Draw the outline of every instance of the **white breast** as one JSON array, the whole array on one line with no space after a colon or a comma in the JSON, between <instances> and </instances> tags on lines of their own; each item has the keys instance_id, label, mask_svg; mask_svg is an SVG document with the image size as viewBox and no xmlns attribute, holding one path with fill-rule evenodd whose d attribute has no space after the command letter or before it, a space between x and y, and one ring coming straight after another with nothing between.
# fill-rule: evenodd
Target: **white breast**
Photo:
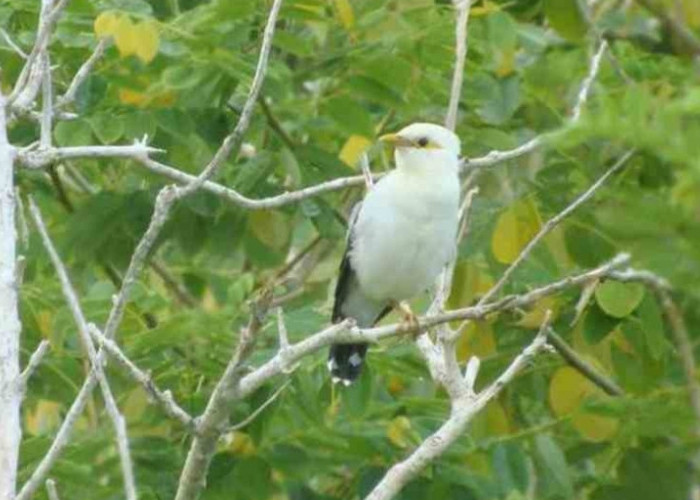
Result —
<instances>
[{"instance_id":1,"label":"white breast","mask_svg":"<svg viewBox=\"0 0 700 500\"><path fill-rule=\"evenodd\" d=\"M353 250L351 254L351 263L357 274L361 288L366 295L377 300L402 300L410 298L429 288L443 267L453 257L458 220L459 184L457 174L442 173L428 177L417 176L394 170L379 182L364 200L353 234Z\"/></svg>"}]
</instances>

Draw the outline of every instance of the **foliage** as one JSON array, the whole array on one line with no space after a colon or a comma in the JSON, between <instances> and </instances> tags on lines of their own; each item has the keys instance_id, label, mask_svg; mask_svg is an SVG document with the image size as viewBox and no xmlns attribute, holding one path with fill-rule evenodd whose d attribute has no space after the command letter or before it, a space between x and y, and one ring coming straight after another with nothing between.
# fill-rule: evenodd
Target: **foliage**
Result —
<instances>
[{"instance_id":1,"label":"foliage","mask_svg":"<svg viewBox=\"0 0 700 500\"><path fill-rule=\"evenodd\" d=\"M450 307L468 306L487 290L540 227L594 181L625 149L637 148L636 157L596 197L553 231L514 275L506 291L521 291L602 262L620 250L631 252L635 266L651 270L672 282L692 335L700 325L700 131L697 71L685 48L641 7L602 0L590 11L580 1L526 0L515 2L483 0L472 8L465 82L457 130L467 158L514 147L539 134L558 130L545 149L481 173L468 237L461 246ZM633 284L601 283L581 306L578 294L571 291L522 314L503 314L466 328L460 341L460 361L475 353L483 359L480 386L495 375L531 338L547 307L556 311L555 329L596 367L623 386L625 397L607 398L553 355L539 360L478 418L467 434L401 494L401 498L538 499L585 498L596 500L686 498L696 437L679 364L663 315L651 292ZM282 10L262 103L245 140L251 145L223 168L218 181L254 199L352 174L361 151L369 151L374 172L391 168L390 154L373 145L375 136L415 120L443 121L454 54L454 16L450 2L435 0L287 0ZM268 2L256 0L72 0L52 41L53 78L62 90L102 36L114 38L103 59L80 88L74 106L79 118L57 124L53 139L58 145L123 144L147 134L165 162L192 173L206 164L236 119L251 79ZM341 255L347 207L363 193L356 189L331 193L274 211L246 211L210 194L199 194L180 204L152 257L162 261L195 301L190 308L153 269L143 276L118 336L119 344L191 413L199 415L249 315L249 301L297 253L319 236L318 259L310 273L277 285L279 297L303 283L302 293L283 305L291 342L301 339L328 324L333 277ZM443 421L449 406L409 342L393 339L373 349L361 381L347 389L330 385L322 354L302 362L279 398L246 427L230 433L214 458L204 498L354 499L368 492L389 466L402 458ZM90 321L104 323L118 279L149 219L156 190L166 182L124 159L67 161L52 175L22 169L17 176L21 191L33 193L47 217ZM43 455L87 372L80 344L53 271L35 234L20 250L28 258L21 295L24 361L43 337L53 349L32 380L24 406L20 480L26 479ZM187 432L164 416L122 372L110 366L110 379L128 423L141 499L172 498L189 439ZM96 392L81 420L76 435L52 473L64 498L120 498L119 460L109 422ZM609 33L615 59L605 59L582 118L574 127L564 127L590 60L591 32ZM0 24L22 48L32 47L40 3L33 0L12 0L0 5ZM276 379L231 412L231 422L243 421L284 382ZM5 44L0 47L3 91L17 78L23 61ZM276 352L276 323L270 317L251 362L257 364ZM10 130L14 144L28 144L37 137L37 124L21 119ZM693 1L679 2L691 30L700 28L700 17Z\"/></svg>"}]
</instances>

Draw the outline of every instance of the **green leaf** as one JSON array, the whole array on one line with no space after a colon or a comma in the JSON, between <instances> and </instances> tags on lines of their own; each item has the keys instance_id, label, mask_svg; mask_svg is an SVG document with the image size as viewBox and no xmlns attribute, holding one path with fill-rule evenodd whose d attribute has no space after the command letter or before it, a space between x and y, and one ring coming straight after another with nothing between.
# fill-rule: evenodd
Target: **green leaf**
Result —
<instances>
[{"instance_id":1,"label":"green leaf","mask_svg":"<svg viewBox=\"0 0 700 500\"><path fill-rule=\"evenodd\" d=\"M596 300L599 306L609 315L618 318L624 318L633 312L641 302L644 296L645 289L643 285L639 283L625 283L609 280L597 287L595 294Z\"/></svg>"},{"instance_id":2,"label":"green leaf","mask_svg":"<svg viewBox=\"0 0 700 500\"><path fill-rule=\"evenodd\" d=\"M520 82L518 76L513 76L501 79L494 80L489 92L487 99L478 109L479 116L487 123L493 125L500 125L508 121L517 110L520 105Z\"/></svg>"},{"instance_id":3,"label":"green leaf","mask_svg":"<svg viewBox=\"0 0 700 500\"><path fill-rule=\"evenodd\" d=\"M570 41L575 42L582 41L588 30L588 25L586 8L585 3L581 0L544 0L544 8L545 14L549 23L561 36Z\"/></svg>"},{"instance_id":4,"label":"green leaf","mask_svg":"<svg viewBox=\"0 0 700 500\"><path fill-rule=\"evenodd\" d=\"M92 141L92 130L89 123L83 120L79 120L62 121L57 124L54 129L54 138L58 146L74 146L90 144Z\"/></svg>"},{"instance_id":5,"label":"green leaf","mask_svg":"<svg viewBox=\"0 0 700 500\"><path fill-rule=\"evenodd\" d=\"M90 124L94 133L103 144L110 144L114 143L120 139L124 132L124 124L120 116L113 114L98 114L90 118Z\"/></svg>"},{"instance_id":6,"label":"green leaf","mask_svg":"<svg viewBox=\"0 0 700 500\"><path fill-rule=\"evenodd\" d=\"M638 309L638 315L641 322L641 328L644 333L645 342L649 352L653 358L658 360L668 352L669 348L669 344L664 333L664 326L662 314L658 304L655 298L652 294L646 294Z\"/></svg>"},{"instance_id":7,"label":"green leaf","mask_svg":"<svg viewBox=\"0 0 700 500\"><path fill-rule=\"evenodd\" d=\"M559 446L552 437L546 434L539 434L535 438L536 455L543 474L537 476L544 480L544 484L547 489L565 498L574 498L574 491L571 476L569 472L564 454Z\"/></svg>"}]
</instances>

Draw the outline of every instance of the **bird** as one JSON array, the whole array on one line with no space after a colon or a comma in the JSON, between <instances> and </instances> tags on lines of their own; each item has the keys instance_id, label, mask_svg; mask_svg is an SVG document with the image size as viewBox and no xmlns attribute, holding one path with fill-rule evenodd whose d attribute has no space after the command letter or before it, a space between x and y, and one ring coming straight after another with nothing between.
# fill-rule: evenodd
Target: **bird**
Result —
<instances>
[{"instance_id":1,"label":"bird","mask_svg":"<svg viewBox=\"0 0 700 500\"><path fill-rule=\"evenodd\" d=\"M394 147L395 168L377 182L368 192L350 217L344 255L340 264L331 319L334 324L351 317L359 328L372 327L395 307L404 312L404 320L415 322L415 316L402 303L429 289L445 266L455 257L458 226L460 190L459 173L460 140L451 130L433 123L413 123L392 134L383 135L379 140ZM327 364L332 380L349 386L361 373L368 346L364 343L331 344Z\"/></svg>"}]
</instances>

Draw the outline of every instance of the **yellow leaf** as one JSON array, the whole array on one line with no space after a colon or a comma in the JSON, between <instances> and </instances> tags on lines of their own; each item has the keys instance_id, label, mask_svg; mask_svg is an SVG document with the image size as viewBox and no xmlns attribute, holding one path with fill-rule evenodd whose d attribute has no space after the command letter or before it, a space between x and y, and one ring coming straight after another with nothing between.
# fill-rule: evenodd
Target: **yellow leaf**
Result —
<instances>
[{"instance_id":1,"label":"yellow leaf","mask_svg":"<svg viewBox=\"0 0 700 500\"><path fill-rule=\"evenodd\" d=\"M148 399L145 391L141 387L137 387L130 391L123 406L122 412L127 420L132 422L137 421L141 418L148 405Z\"/></svg>"},{"instance_id":2,"label":"yellow leaf","mask_svg":"<svg viewBox=\"0 0 700 500\"><path fill-rule=\"evenodd\" d=\"M586 411L581 411L572 416L572 422L575 428L586 438L591 441L598 442L610 440L616 434L619 427L619 420L615 418L607 417L599 415Z\"/></svg>"},{"instance_id":3,"label":"yellow leaf","mask_svg":"<svg viewBox=\"0 0 700 500\"><path fill-rule=\"evenodd\" d=\"M371 140L364 136L358 135L351 135L344 144L339 154L339 159L351 167L356 168L358 164L360 157L368 148L372 144Z\"/></svg>"},{"instance_id":4,"label":"yellow leaf","mask_svg":"<svg viewBox=\"0 0 700 500\"><path fill-rule=\"evenodd\" d=\"M511 47L506 50L498 50L497 55L498 64L495 71L496 75L500 77L505 77L509 75L514 72L515 66L515 47Z\"/></svg>"},{"instance_id":5,"label":"yellow leaf","mask_svg":"<svg viewBox=\"0 0 700 500\"><path fill-rule=\"evenodd\" d=\"M697 0L681 0L681 2L683 17L684 22L691 28L696 28L700 27L700 2Z\"/></svg>"},{"instance_id":6,"label":"yellow leaf","mask_svg":"<svg viewBox=\"0 0 700 500\"><path fill-rule=\"evenodd\" d=\"M551 253L559 268L563 270L567 270L573 266L573 261L567 250L564 234L564 230L561 226L557 226L549 233L543 239L550 253Z\"/></svg>"},{"instance_id":7,"label":"yellow leaf","mask_svg":"<svg viewBox=\"0 0 700 500\"><path fill-rule=\"evenodd\" d=\"M389 441L399 448L406 448L411 442L411 437L412 437L410 420L405 416L399 416L391 420L389 424L388 423L386 434Z\"/></svg>"},{"instance_id":8,"label":"yellow leaf","mask_svg":"<svg viewBox=\"0 0 700 500\"><path fill-rule=\"evenodd\" d=\"M148 20L137 24L133 27L134 37L136 41L136 48L135 53L143 62L147 64L152 61L158 51L159 45L159 34L157 25L153 20Z\"/></svg>"},{"instance_id":9,"label":"yellow leaf","mask_svg":"<svg viewBox=\"0 0 700 500\"><path fill-rule=\"evenodd\" d=\"M618 419L598 415L580 407L586 399L604 397L603 391L573 368L566 366L557 370L551 380L549 390L550 404L555 415L562 417L572 413L572 425L587 439L593 441L602 441L610 439L617 431L619 424ZM588 361L595 365L590 359Z\"/></svg>"},{"instance_id":10,"label":"yellow leaf","mask_svg":"<svg viewBox=\"0 0 700 500\"><path fill-rule=\"evenodd\" d=\"M498 400L493 400L488 403L484 411L486 418L486 425L489 435L494 436L503 436L511 433L511 427L509 418L504 408Z\"/></svg>"},{"instance_id":11,"label":"yellow leaf","mask_svg":"<svg viewBox=\"0 0 700 500\"><path fill-rule=\"evenodd\" d=\"M48 338L53 332L54 334L52 325L53 321L53 316L49 310L41 310L36 316L37 325L41 333L43 338Z\"/></svg>"},{"instance_id":12,"label":"yellow leaf","mask_svg":"<svg viewBox=\"0 0 700 500\"><path fill-rule=\"evenodd\" d=\"M58 427L60 420L60 405L58 402L41 399L37 403L33 411L25 413L25 430L33 435L49 434Z\"/></svg>"},{"instance_id":13,"label":"yellow leaf","mask_svg":"<svg viewBox=\"0 0 700 500\"><path fill-rule=\"evenodd\" d=\"M291 230L288 216L282 212L270 210L260 210L252 213L249 218L249 226L252 232L259 241L268 247L279 250L285 247L289 240L291 234Z\"/></svg>"},{"instance_id":14,"label":"yellow leaf","mask_svg":"<svg viewBox=\"0 0 700 500\"><path fill-rule=\"evenodd\" d=\"M494 282L492 278L477 264L471 260L459 260L456 265L453 276L452 288L448 302L448 306L453 309L470 305L480 296L484 294L493 286Z\"/></svg>"},{"instance_id":15,"label":"yellow leaf","mask_svg":"<svg viewBox=\"0 0 700 500\"><path fill-rule=\"evenodd\" d=\"M118 96L121 103L136 106L141 106L145 104L149 101L149 98L143 93L129 89L123 88L118 89Z\"/></svg>"},{"instance_id":16,"label":"yellow leaf","mask_svg":"<svg viewBox=\"0 0 700 500\"><path fill-rule=\"evenodd\" d=\"M102 13L95 19L93 27L95 35L100 38L105 37L112 36L114 32L119 16L114 12L107 11Z\"/></svg>"},{"instance_id":17,"label":"yellow leaf","mask_svg":"<svg viewBox=\"0 0 700 500\"><path fill-rule=\"evenodd\" d=\"M524 314L516 324L522 327L536 329L542 325L547 310L552 310L552 322L555 318L558 307L558 302L556 298L551 296L544 297L537 301L531 309Z\"/></svg>"},{"instance_id":18,"label":"yellow leaf","mask_svg":"<svg viewBox=\"0 0 700 500\"><path fill-rule=\"evenodd\" d=\"M576 370L568 366L564 366L556 370L551 380L549 390L549 396L550 404L555 415L559 417L565 416L571 413L577 409L584 398L595 390L595 386Z\"/></svg>"},{"instance_id":19,"label":"yellow leaf","mask_svg":"<svg viewBox=\"0 0 700 500\"><path fill-rule=\"evenodd\" d=\"M237 455L241 455L246 456L253 455L256 451L255 445L251 437L247 433L238 431L233 431L224 436L222 449Z\"/></svg>"},{"instance_id":20,"label":"yellow leaf","mask_svg":"<svg viewBox=\"0 0 700 500\"><path fill-rule=\"evenodd\" d=\"M120 57L126 57L136 53L138 49L138 41L136 37L135 25L127 15L119 15L114 25L113 30L114 40L120 55Z\"/></svg>"},{"instance_id":21,"label":"yellow leaf","mask_svg":"<svg viewBox=\"0 0 700 500\"><path fill-rule=\"evenodd\" d=\"M349 31L354 25L355 20L354 17L354 12L351 4L349 0L334 0L335 5L338 18L345 29Z\"/></svg>"},{"instance_id":22,"label":"yellow leaf","mask_svg":"<svg viewBox=\"0 0 700 500\"><path fill-rule=\"evenodd\" d=\"M395 396L401 392L405 389L405 385L403 379L396 375L392 375L389 379L387 386L389 393Z\"/></svg>"},{"instance_id":23,"label":"yellow leaf","mask_svg":"<svg viewBox=\"0 0 700 500\"><path fill-rule=\"evenodd\" d=\"M464 459L470 471L480 475L487 476L491 476L491 466L492 462L489 455L486 452L478 451L473 453L469 453Z\"/></svg>"},{"instance_id":24,"label":"yellow leaf","mask_svg":"<svg viewBox=\"0 0 700 500\"><path fill-rule=\"evenodd\" d=\"M531 199L524 199L515 203L504 211L498 218L491 240L491 248L495 258L503 264L511 264L517 257L521 251L540 229L541 221L536 205Z\"/></svg>"},{"instance_id":25,"label":"yellow leaf","mask_svg":"<svg viewBox=\"0 0 700 500\"><path fill-rule=\"evenodd\" d=\"M473 17L485 16L494 12L497 12L501 10L501 6L493 2L486 0L482 6L475 7L471 7L470 12L470 16Z\"/></svg>"},{"instance_id":26,"label":"yellow leaf","mask_svg":"<svg viewBox=\"0 0 700 500\"><path fill-rule=\"evenodd\" d=\"M473 356L477 356L481 358L492 355L496 352L496 345L493 330L491 324L487 321L471 321L463 330L456 344L457 356L459 361L465 361Z\"/></svg>"}]
</instances>

